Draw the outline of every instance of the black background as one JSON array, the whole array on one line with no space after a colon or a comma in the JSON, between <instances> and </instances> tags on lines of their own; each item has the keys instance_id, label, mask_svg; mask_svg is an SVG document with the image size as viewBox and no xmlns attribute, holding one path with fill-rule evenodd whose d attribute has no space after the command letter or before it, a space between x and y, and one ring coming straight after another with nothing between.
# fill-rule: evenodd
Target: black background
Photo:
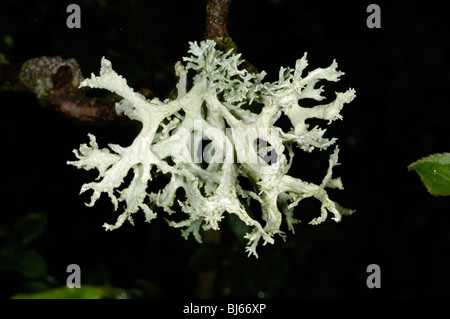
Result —
<instances>
[{"instance_id":1,"label":"black background","mask_svg":"<svg viewBox=\"0 0 450 319\"><path fill-rule=\"evenodd\" d=\"M67 264L75 263L81 266L83 283L127 288L134 297L195 297L199 271L212 269L216 274L212 297L337 298L448 298L450 281L448 252L450 248L449 216L450 198L430 196L416 174L407 170L409 164L429 154L450 151L448 90L450 86L449 71L448 22L443 2L377 1L381 9L381 29L369 29L366 25L368 1L330 3L315 1L232 1L228 29L243 56L260 70L266 70L268 80L275 80L280 66L294 66L296 60L308 51L309 69L328 66L334 58L345 75L338 84L324 84L327 91L356 88L357 98L343 109L344 120L333 122L325 135L338 137L341 165L335 169L335 176L341 176L345 191L330 191L331 198L346 207L357 209L355 213L338 224L328 221L318 226L307 226L309 219L319 214L319 205L312 199L296 207L296 216L304 221L284 244L278 236L274 245L258 248L259 259L247 258L243 247L223 222L221 243L211 247L181 238L178 230L168 227L161 217L146 224L141 213L136 215L134 227L127 223L115 232L105 232L101 225L105 222L112 223L118 215L104 195L93 208L84 207L90 195L78 195L81 185L97 176L64 164L75 157L70 151L86 141L88 131L95 134L101 148L112 142L128 146L135 136L136 127L90 126L75 124L38 105L34 96L28 93L0 92L2 173L0 222L6 225L31 212L44 212L48 220L46 231L33 247L45 257L48 273L57 287L65 285ZM86 1L78 1L82 14L82 29L67 29L66 24L68 2L3 1L0 6L0 49L12 63L44 55L77 59L85 76L99 71L101 57L106 56L134 88L149 87L162 99L175 84L173 64L186 54L188 41L203 40L205 1ZM316 183L326 174L328 152L298 153L294 161L293 174ZM14 273L1 273L0 295L5 298L26 290L26 279ZM373 263L381 266L381 289L367 289L367 266ZM12 44L5 41L5 34L14 40Z\"/></svg>"}]
</instances>

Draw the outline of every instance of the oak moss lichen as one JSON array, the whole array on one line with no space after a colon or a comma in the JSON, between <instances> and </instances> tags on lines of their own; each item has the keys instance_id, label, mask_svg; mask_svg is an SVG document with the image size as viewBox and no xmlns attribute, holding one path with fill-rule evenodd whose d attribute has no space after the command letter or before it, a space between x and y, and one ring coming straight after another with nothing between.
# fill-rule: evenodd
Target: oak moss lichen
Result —
<instances>
[{"instance_id":1,"label":"oak moss lichen","mask_svg":"<svg viewBox=\"0 0 450 319\"><path fill-rule=\"evenodd\" d=\"M338 81L343 72L338 71L335 60L329 67L315 69L304 75L307 64L306 54L296 62L295 69L281 67L278 82L264 82L265 72L253 74L239 67L243 61L238 54L216 50L214 41L206 41L190 43L189 56L174 65L178 79L176 99L160 101L157 97L149 100L129 87L125 79L116 73L107 59L102 58L100 74L83 81L79 87L103 88L116 93L124 99L116 105L116 111L142 123L142 129L130 146L109 144L109 148L99 148L95 136L89 135L89 145L83 144L74 152L78 160L67 163L87 170L97 169L99 173L97 181L82 185L81 193L90 190L94 191L87 206L93 206L102 193L107 193L117 211L120 202L124 210L113 225L103 224L108 231L118 228L127 220L133 224L133 214L142 210L148 223L157 216L155 209L161 207L170 226L182 229L182 234L186 237L191 233L201 242L199 228L218 230L225 213L237 215L242 222L249 226L247 252L257 256L256 249L259 242L274 243L274 235L286 236L281 228L283 216L289 230L293 232L298 219L294 215L294 208L305 198L314 197L321 202L320 215L309 222L314 225L323 222L330 212L334 221L340 221L343 215L352 214L352 210L344 208L329 198L325 188L343 189L341 180L332 176L332 170L338 163L338 146L330 155L328 171L319 186L288 175L293 159L295 146L308 153L315 149L325 149L335 144L336 140L323 137L326 129L308 126L306 119L317 118L330 122L342 118L340 112L344 104L351 102L355 96L355 91L337 92L334 101L308 108L302 106L302 99L322 100L323 87L315 87L319 81ZM250 217L243 204L256 199L261 205L261 222ZM161 189L151 183L155 171L170 175L170 181ZM276 125L281 116L287 116L292 126L287 132ZM135 174L128 187L121 186L130 170ZM238 181L243 178L251 182L253 190L244 189ZM185 219L175 222L170 218L175 214L185 214ZM188 70L193 70L192 88L187 85ZM257 114L247 107L252 104L261 105ZM176 196L179 189L184 191L185 199L181 200ZM209 141L208 147L202 147L205 139ZM149 184L154 191L147 193Z\"/></svg>"}]
</instances>

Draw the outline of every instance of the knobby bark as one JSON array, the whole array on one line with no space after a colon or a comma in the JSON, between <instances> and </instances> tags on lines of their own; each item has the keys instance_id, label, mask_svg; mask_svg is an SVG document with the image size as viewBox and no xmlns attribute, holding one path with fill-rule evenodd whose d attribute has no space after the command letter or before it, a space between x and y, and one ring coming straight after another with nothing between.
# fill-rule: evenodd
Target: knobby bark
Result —
<instances>
[{"instance_id":1,"label":"knobby bark","mask_svg":"<svg viewBox=\"0 0 450 319\"><path fill-rule=\"evenodd\" d=\"M208 0L206 8L206 23L204 36L206 40L207 39L214 40L217 44L218 48L224 51L233 50L236 52L236 46L235 44L229 35L227 27L229 8L231 0Z\"/></svg>"},{"instance_id":2,"label":"knobby bark","mask_svg":"<svg viewBox=\"0 0 450 319\"><path fill-rule=\"evenodd\" d=\"M47 57L43 57L30 59L22 64L0 64L0 91L23 91L30 92L35 94L40 105L44 107L49 107L53 109L63 116L75 122L89 124L113 124L132 123L126 116L119 116L115 110L115 103L119 101L120 97L112 93L102 97L89 97L89 90L84 88L79 89L78 86L83 79L81 71L77 62L73 59L69 59L65 60L60 57Z\"/></svg>"}]
</instances>

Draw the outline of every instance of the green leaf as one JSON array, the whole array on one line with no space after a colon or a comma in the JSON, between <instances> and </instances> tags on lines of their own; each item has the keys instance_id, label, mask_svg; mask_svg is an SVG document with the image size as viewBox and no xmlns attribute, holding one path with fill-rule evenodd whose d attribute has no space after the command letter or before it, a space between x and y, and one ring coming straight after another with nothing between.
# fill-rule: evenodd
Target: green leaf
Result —
<instances>
[{"instance_id":1,"label":"green leaf","mask_svg":"<svg viewBox=\"0 0 450 319\"><path fill-rule=\"evenodd\" d=\"M408 170L415 170L430 193L437 196L440 195L450 195L450 153L444 153L440 154L435 154L421 159L415 162L408 166Z\"/></svg>"},{"instance_id":2,"label":"green leaf","mask_svg":"<svg viewBox=\"0 0 450 319\"><path fill-rule=\"evenodd\" d=\"M12 297L12 299L96 299L127 298L126 290L114 288L107 286L94 286L86 285L79 288L72 288L64 287L56 288L41 292L28 294L18 294Z\"/></svg>"},{"instance_id":3,"label":"green leaf","mask_svg":"<svg viewBox=\"0 0 450 319\"><path fill-rule=\"evenodd\" d=\"M7 270L14 270L19 272L26 277L31 278L41 277L46 275L46 263L43 257L34 250L29 250L25 251L14 252L0 257L0 269Z\"/></svg>"},{"instance_id":4,"label":"green leaf","mask_svg":"<svg viewBox=\"0 0 450 319\"><path fill-rule=\"evenodd\" d=\"M20 235L22 239L21 242L24 245L32 241L43 233L47 222L46 216L40 213L31 213L20 219L14 223L14 228Z\"/></svg>"}]
</instances>

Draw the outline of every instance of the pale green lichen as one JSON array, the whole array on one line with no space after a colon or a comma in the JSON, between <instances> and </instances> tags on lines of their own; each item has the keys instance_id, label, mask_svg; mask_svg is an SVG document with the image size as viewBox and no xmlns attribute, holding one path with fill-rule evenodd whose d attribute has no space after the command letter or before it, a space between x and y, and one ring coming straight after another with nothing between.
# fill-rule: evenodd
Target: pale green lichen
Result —
<instances>
[{"instance_id":1,"label":"pale green lichen","mask_svg":"<svg viewBox=\"0 0 450 319\"><path fill-rule=\"evenodd\" d=\"M318 127L310 129L305 121L309 118L325 119L329 122L342 118L340 112L344 104L351 102L356 95L353 89L337 93L334 101L309 108L301 107L302 99L322 100L323 87L315 87L320 80L337 81L343 73L338 70L335 60L328 68L318 68L303 76L307 63L306 54L296 62L295 69L281 67L278 82L263 82L264 72L253 74L238 67L242 62L240 56L215 50L215 42L209 40L199 43L190 43L190 55L174 66L179 77L177 98L173 100L147 99L129 87L125 79L116 73L108 60L102 58L100 74L85 80L79 85L106 89L121 95L124 99L116 105L116 110L142 123L142 129L131 145L127 147L111 144L108 149L99 149L94 135L89 135L90 147L83 143L75 154L79 160L67 163L87 170L95 168L99 171L98 181L82 185L81 192L93 190L89 206L93 206L102 193L108 194L116 211L121 202L124 210L114 225L104 224L107 230L117 229L126 220L133 222L132 215L142 209L148 222L156 217L155 208L160 207L169 215L165 218L170 226L181 228L185 239L191 233L201 243L199 228L218 230L225 212L236 215L253 230L244 237L248 239L247 252L256 256L256 248L261 239L265 243L273 243L275 234L286 236L280 229L283 214L289 231L294 231L294 225L299 222L292 211L302 199L313 197L321 201L321 214L309 223L315 225L324 221L331 212L333 220L340 221L342 216L353 212L330 200L325 188L343 188L340 178L332 178L332 170L338 163L338 150L337 145L330 158L328 171L319 186L287 175L292 163L295 145L307 153L316 148L325 149L337 141L324 137L325 130ZM159 172L170 175L170 180L164 188L147 193L154 171ZM261 203L261 222L250 217L243 204L249 200L255 200ZM275 125L280 116L287 116L293 126L287 132ZM186 217L182 222L170 220L171 215L182 213L172 208L177 203ZM243 189L237 177L249 179L254 190ZM128 186L118 190L131 169L134 177ZM192 88L188 89L187 82L188 70L195 71ZM179 188L184 189L185 199L175 198ZM259 112L250 111L248 106L253 103L261 108ZM208 147L203 148L202 139L210 140Z\"/></svg>"}]
</instances>

